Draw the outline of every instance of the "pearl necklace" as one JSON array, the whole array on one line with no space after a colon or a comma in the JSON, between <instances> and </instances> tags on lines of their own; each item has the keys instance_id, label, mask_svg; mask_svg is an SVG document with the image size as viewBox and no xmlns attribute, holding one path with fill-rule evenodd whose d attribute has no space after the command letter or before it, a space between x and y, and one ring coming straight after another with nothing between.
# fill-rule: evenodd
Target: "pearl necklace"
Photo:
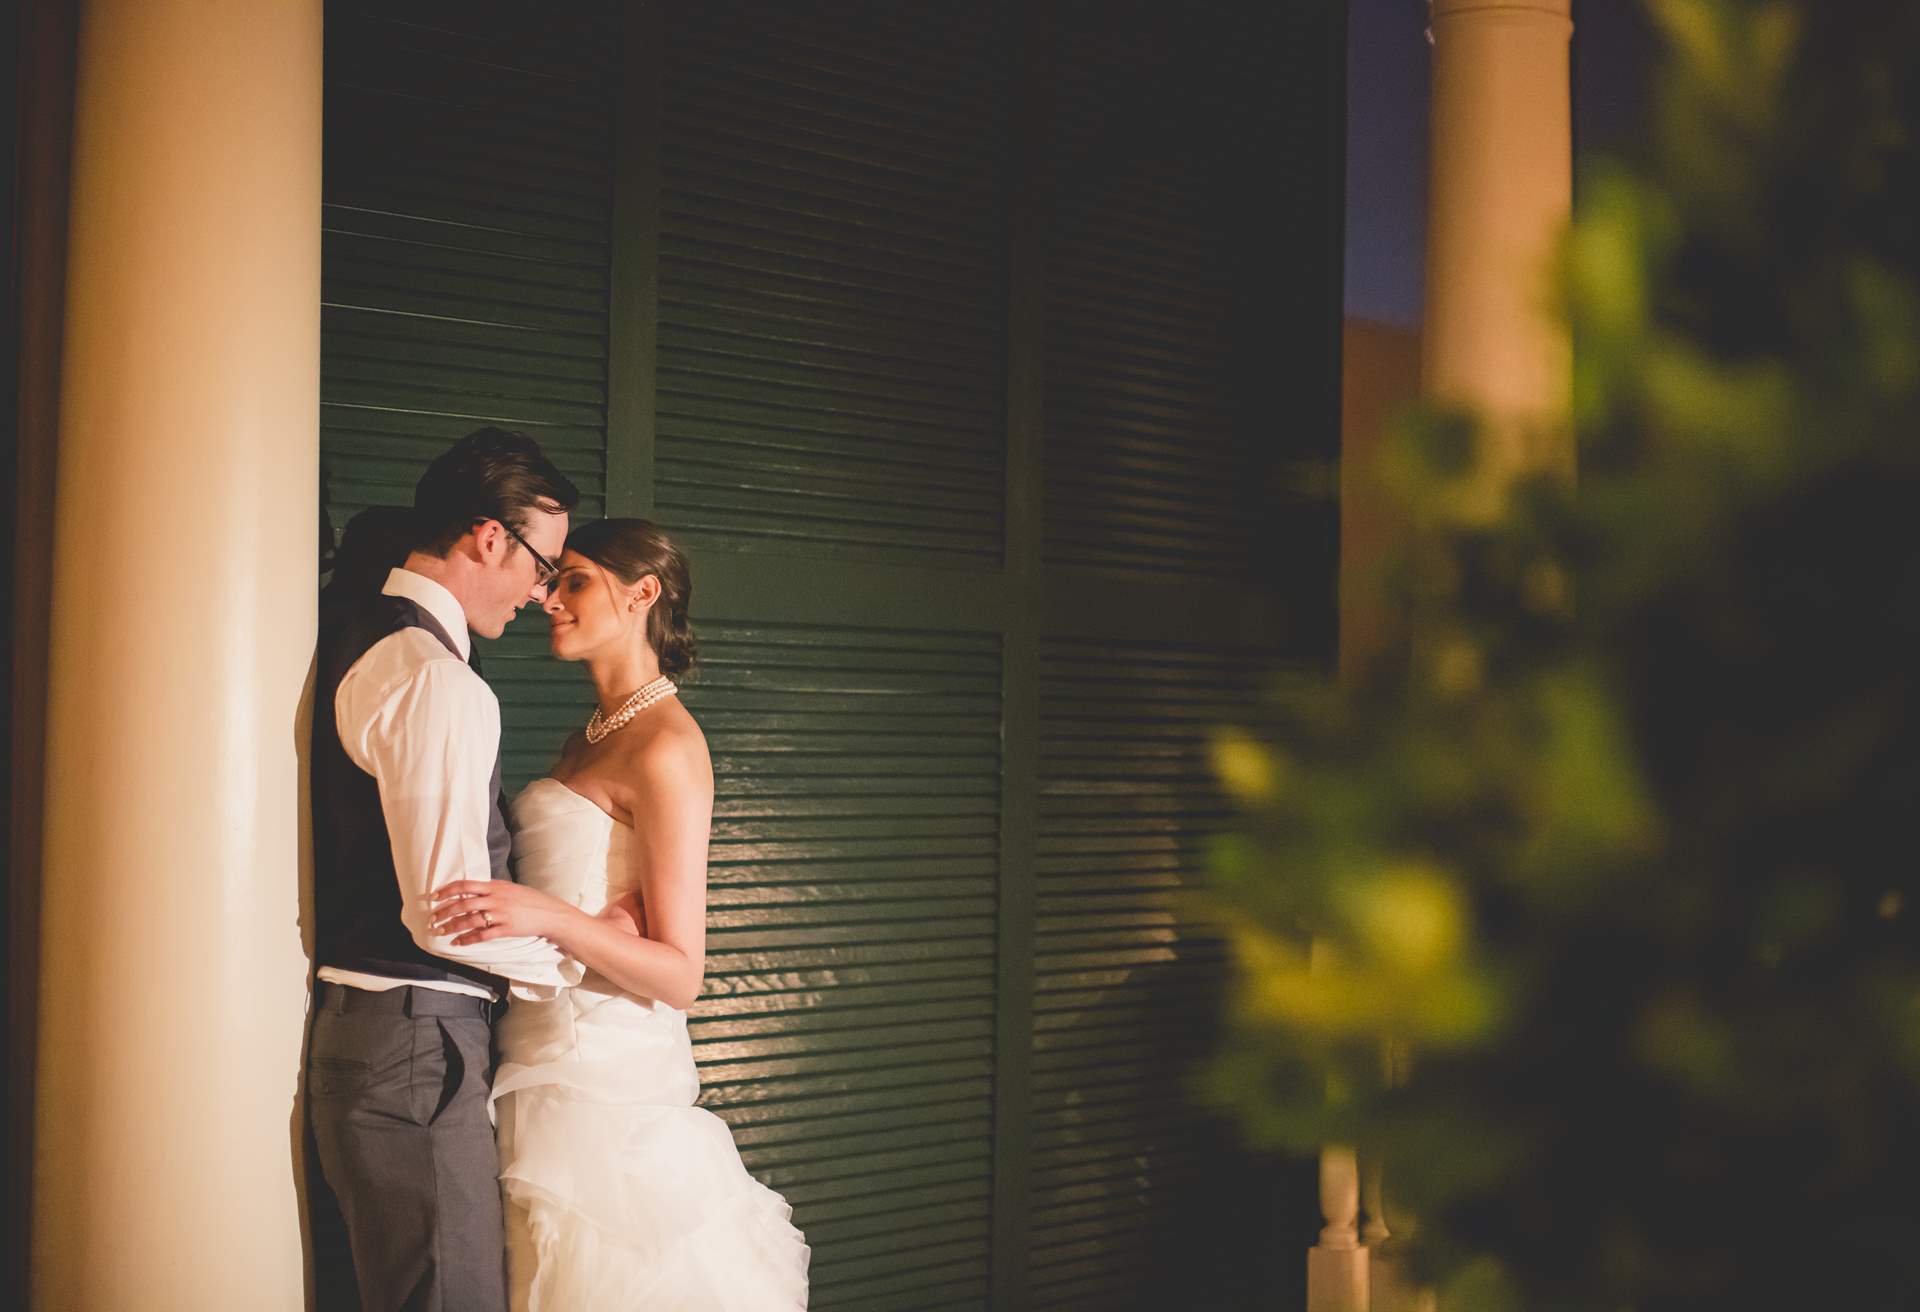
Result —
<instances>
[{"instance_id":1,"label":"pearl necklace","mask_svg":"<svg viewBox=\"0 0 1920 1312\"><path fill-rule=\"evenodd\" d=\"M596 744L612 733L623 727L642 711L670 696L677 695L677 687L668 676L662 675L631 694L611 715L604 716L596 706L585 729L585 736L588 744Z\"/></svg>"}]
</instances>

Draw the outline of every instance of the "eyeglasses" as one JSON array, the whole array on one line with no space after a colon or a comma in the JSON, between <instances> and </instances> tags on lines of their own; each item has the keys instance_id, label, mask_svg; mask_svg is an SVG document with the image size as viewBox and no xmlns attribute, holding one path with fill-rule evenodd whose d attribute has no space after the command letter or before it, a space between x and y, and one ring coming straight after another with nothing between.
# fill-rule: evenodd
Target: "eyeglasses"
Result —
<instances>
[{"instance_id":1,"label":"eyeglasses","mask_svg":"<svg viewBox=\"0 0 1920 1312\"><path fill-rule=\"evenodd\" d=\"M534 587L549 587L557 577L560 567L533 548L527 540L505 520L500 520L501 525L509 535L525 549L535 562L537 571Z\"/></svg>"}]
</instances>

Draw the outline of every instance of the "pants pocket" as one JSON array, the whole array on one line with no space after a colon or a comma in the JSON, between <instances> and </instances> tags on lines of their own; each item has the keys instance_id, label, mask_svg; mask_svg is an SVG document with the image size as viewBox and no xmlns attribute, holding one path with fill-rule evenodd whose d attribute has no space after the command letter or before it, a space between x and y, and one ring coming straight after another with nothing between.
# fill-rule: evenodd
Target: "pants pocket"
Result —
<instances>
[{"instance_id":1,"label":"pants pocket","mask_svg":"<svg viewBox=\"0 0 1920 1312\"><path fill-rule=\"evenodd\" d=\"M307 1092L315 1101L358 1101L378 1088L404 1081L411 1059L407 1022L393 1017L323 1011L316 1017L307 1062Z\"/></svg>"},{"instance_id":2,"label":"pants pocket","mask_svg":"<svg viewBox=\"0 0 1920 1312\"><path fill-rule=\"evenodd\" d=\"M458 1123L470 1120L484 1120L491 1079L490 1034L488 1025L480 1019L445 1018L434 1021L435 1063L433 1069L439 1093L431 1114L431 1123Z\"/></svg>"},{"instance_id":3,"label":"pants pocket","mask_svg":"<svg viewBox=\"0 0 1920 1312\"><path fill-rule=\"evenodd\" d=\"M449 1064L441 1023L435 1019L422 1017L411 1021L411 1055L408 1084L410 1117L419 1126L430 1126L440 1114L446 1097L446 1087Z\"/></svg>"}]
</instances>

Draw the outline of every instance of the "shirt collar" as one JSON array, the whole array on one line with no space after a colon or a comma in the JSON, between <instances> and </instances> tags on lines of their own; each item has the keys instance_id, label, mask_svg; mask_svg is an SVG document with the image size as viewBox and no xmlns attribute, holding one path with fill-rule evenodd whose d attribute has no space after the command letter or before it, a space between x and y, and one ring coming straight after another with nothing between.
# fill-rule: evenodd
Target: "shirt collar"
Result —
<instances>
[{"instance_id":1,"label":"shirt collar","mask_svg":"<svg viewBox=\"0 0 1920 1312\"><path fill-rule=\"evenodd\" d=\"M414 602L430 614L446 631L456 645L463 660L471 658L471 639L464 611L457 599L439 583L404 568L395 567L391 571L382 590L383 595L398 596Z\"/></svg>"}]
</instances>

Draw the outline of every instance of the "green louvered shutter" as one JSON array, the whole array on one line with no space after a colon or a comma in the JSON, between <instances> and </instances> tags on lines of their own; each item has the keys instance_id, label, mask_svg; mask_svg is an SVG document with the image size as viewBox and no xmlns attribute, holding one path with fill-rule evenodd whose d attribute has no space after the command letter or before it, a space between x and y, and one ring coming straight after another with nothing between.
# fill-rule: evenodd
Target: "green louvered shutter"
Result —
<instances>
[{"instance_id":1,"label":"green louvered shutter","mask_svg":"<svg viewBox=\"0 0 1920 1312\"><path fill-rule=\"evenodd\" d=\"M368 505L407 504L422 468L454 439L487 423L519 428L533 434L582 491L581 518L604 514L613 106L617 16L611 4L335 3L327 6L322 337L322 451L330 518L336 529ZM488 653L488 675L502 699L506 775L514 786L543 771L590 702L576 673L545 658L545 625L528 611Z\"/></svg>"},{"instance_id":2,"label":"green louvered shutter","mask_svg":"<svg viewBox=\"0 0 1920 1312\"><path fill-rule=\"evenodd\" d=\"M661 39L655 512L693 552L706 667L687 698L709 733L718 775L708 987L692 1026L708 1105L732 1124L750 1169L788 1197L812 1247L815 1308L979 1308L988 1300L993 1177L1002 665L999 638L984 616L901 608L869 583L875 568L932 597L956 571L992 579L1003 551L1004 167L1008 41L991 6L717 2L667 6Z\"/></svg>"},{"instance_id":3,"label":"green louvered shutter","mask_svg":"<svg viewBox=\"0 0 1920 1312\"><path fill-rule=\"evenodd\" d=\"M744 4L717 1L671 8L664 44L656 509L690 543L974 569L996 567L1002 549L1003 192L1008 44L988 5Z\"/></svg>"},{"instance_id":4,"label":"green louvered shutter","mask_svg":"<svg viewBox=\"0 0 1920 1312\"><path fill-rule=\"evenodd\" d=\"M1206 10L1141 0L1068 0L1056 6L1057 42L1051 67L1053 211L1045 248L1043 555L1050 599L1098 594L1097 604L1048 606L1041 619L1026 1296L1033 1309L1284 1306L1303 1289L1297 1266L1313 1231L1311 1192L1302 1177L1248 1161L1224 1128L1193 1108L1193 1079L1212 1042L1225 968L1223 946L1185 910L1183 896L1204 884L1206 842L1229 818L1205 762L1210 731L1246 712L1260 675L1277 667L1323 665L1329 653L1335 532L1329 501L1337 271L1328 235L1333 41L1325 6L1223 5ZM1266 595L1267 622L1242 623L1246 597Z\"/></svg>"},{"instance_id":5,"label":"green louvered shutter","mask_svg":"<svg viewBox=\"0 0 1920 1312\"><path fill-rule=\"evenodd\" d=\"M1324 322L1338 308L1339 248L1327 246L1332 99L1339 85L1327 3L1221 4L1206 12L1160 0L1063 0L1052 90L1055 212L1047 242L1045 508L1044 556L1048 563L1285 588L1292 608L1302 579L1313 578L1319 608L1332 604L1329 469L1338 362Z\"/></svg>"},{"instance_id":6,"label":"green louvered shutter","mask_svg":"<svg viewBox=\"0 0 1920 1312\"><path fill-rule=\"evenodd\" d=\"M1245 710L1251 692L1247 652L1129 641L1052 639L1043 644L1034 969L1029 1291L1033 1308L1113 1308L1174 1303L1220 1308L1273 1306L1260 1258L1278 1239L1265 1183L1242 1162L1221 1129L1193 1111L1190 1078L1211 1044L1224 966L1222 945L1193 925L1180 900L1200 887L1206 841L1227 818L1203 750L1210 730Z\"/></svg>"},{"instance_id":7,"label":"green louvered shutter","mask_svg":"<svg viewBox=\"0 0 1920 1312\"><path fill-rule=\"evenodd\" d=\"M704 671L688 700L709 735L717 768L716 824L710 865L709 984L692 1026L707 1105L730 1122L750 1169L789 1199L813 1249L814 1306L979 1306L986 1291L991 1183L1000 654L992 635L808 625L717 623L707 627Z\"/></svg>"}]
</instances>

